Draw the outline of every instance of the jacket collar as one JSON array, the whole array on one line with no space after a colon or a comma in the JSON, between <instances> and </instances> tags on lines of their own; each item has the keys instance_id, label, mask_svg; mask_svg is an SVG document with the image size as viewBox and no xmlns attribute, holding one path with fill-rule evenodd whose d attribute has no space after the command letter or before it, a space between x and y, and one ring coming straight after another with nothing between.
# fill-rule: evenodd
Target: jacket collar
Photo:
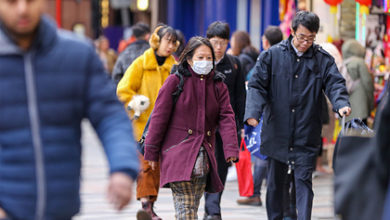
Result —
<instances>
[{"instance_id":1,"label":"jacket collar","mask_svg":"<svg viewBox=\"0 0 390 220\"><path fill-rule=\"evenodd\" d=\"M46 16L42 16L38 27L36 36L30 49L28 50L35 50L46 49L50 48L51 44L56 40L57 35L57 31L56 27L54 23L50 18ZM24 52L11 38L7 32L4 26L0 22L0 45L2 45L0 48L0 55L20 55L24 53Z\"/></svg>"},{"instance_id":2,"label":"jacket collar","mask_svg":"<svg viewBox=\"0 0 390 220\"><path fill-rule=\"evenodd\" d=\"M293 37L291 34L288 39L282 41L279 45L283 50L287 50L295 55L296 55L296 53L294 49L291 44L292 42ZM314 56L315 50L317 50L319 46L317 44L313 43L313 45L301 56L307 58L312 58Z\"/></svg>"},{"instance_id":3,"label":"jacket collar","mask_svg":"<svg viewBox=\"0 0 390 220\"><path fill-rule=\"evenodd\" d=\"M154 49L152 48L150 48L146 50L144 54L145 55L144 62L144 69L156 69L158 66L156 58L154 53ZM170 71L172 67L176 62L173 56L171 55L167 57L164 63L161 67L169 71Z\"/></svg>"}]
</instances>

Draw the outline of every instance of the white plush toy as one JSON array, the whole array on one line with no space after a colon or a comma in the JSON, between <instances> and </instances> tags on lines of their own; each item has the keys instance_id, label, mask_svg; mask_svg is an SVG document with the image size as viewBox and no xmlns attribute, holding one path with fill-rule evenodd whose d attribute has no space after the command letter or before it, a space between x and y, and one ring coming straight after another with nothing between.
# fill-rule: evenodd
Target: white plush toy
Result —
<instances>
[{"instance_id":1,"label":"white plush toy","mask_svg":"<svg viewBox=\"0 0 390 220\"><path fill-rule=\"evenodd\" d=\"M149 107L150 103L149 98L143 95L135 95L131 101L129 103L127 109L129 110L133 110L134 112L134 114L133 119L137 120L140 116L142 112L143 112Z\"/></svg>"}]
</instances>

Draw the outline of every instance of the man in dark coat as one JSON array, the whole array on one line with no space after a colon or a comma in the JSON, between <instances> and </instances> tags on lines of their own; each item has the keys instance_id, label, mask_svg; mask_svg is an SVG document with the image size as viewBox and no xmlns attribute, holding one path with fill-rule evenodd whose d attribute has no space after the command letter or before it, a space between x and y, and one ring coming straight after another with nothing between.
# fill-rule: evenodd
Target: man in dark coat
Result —
<instances>
[{"instance_id":1,"label":"man in dark coat","mask_svg":"<svg viewBox=\"0 0 390 220\"><path fill-rule=\"evenodd\" d=\"M230 100L235 116L238 134L240 138L240 133L243 128L243 118L244 114L246 93L245 86L245 74L241 69L240 63L237 57L226 54L226 50L229 42L230 29L227 23L217 21L209 25L206 34L213 47L216 59L216 71L220 72L226 76L224 81L228 88ZM220 203L222 192L217 193L205 193L205 219L211 220L216 219L221 219L221 214ZM226 163L225 156L224 156L222 139L218 131L216 134L216 147L215 152L217 163L219 176L223 184L225 184L228 170L230 163Z\"/></svg>"},{"instance_id":2,"label":"man in dark coat","mask_svg":"<svg viewBox=\"0 0 390 220\"><path fill-rule=\"evenodd\" d=\"M0 1L0 168L0 219L20 219L29 220L70 219L79 212L80 202L79 196L81 167L81 123L84 118L88 118L99 136L108 159L110 177L108 191L108 198L119 210L129 203L132 193L133 182L137 177L139 166L131 124L123 107L116 97L114 89L106 75L103 66L92 45L83 42L70 32L57 30L55 23L50 19L42 15L47 0L14 0L12 1Z\"/></svg>"},{"instance_id":3,"label":"man in dark coat","mask_svg":"<svg viewBox=\"0 0 390 220\"><path fill-rule=\"evenodd\" d=\"M149 49L149 45L148 40L150 36L150 30L149 26L143 23L136 23L132 28L132 35L135 37L136 41L127 46L123 52L119 55L117 60L114 66L112 74L112 79L117 85L121 79L129 66L131 65L134 60L145 52L145 50Z\"/></svg>"},{"instance_id":4,"label":"man in dark coat","mask_svg":"<svg viewBox=\"0 0 390 220\"><path fill-rule=\"evenodd\" d=\"M312 12L300 11L295 16L292 23L292 34L289 38L261 53L257 61L254 74L249 82L244 122L255 127L263 113L263 120L261 152L269 157L270 162L268 175L266 203L268 219L274 220L283 218L283 184L287 174L293 173L296 186L296 198L298 213L298 219L311 219L311 213L313 196L312 185L312 173L315 167L315 162L321 143L321 112L322 92L324 91L331 101L336 112L343 116L349 115L351 111L344 79L338 71L333 58L321 48L313 43L319 28L319 17Z\"/></svg>"}]
</instances>

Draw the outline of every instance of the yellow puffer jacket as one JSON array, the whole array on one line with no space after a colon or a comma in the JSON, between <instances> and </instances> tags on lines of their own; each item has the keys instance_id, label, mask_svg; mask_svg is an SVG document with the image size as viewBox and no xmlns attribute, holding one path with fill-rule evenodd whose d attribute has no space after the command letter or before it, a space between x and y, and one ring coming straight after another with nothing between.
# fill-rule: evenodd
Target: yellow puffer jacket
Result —
<instances>
[{"instance_id":1,"label":"yellow puffer jacket","mask_svg":"<svg viewBox=\"0 0 390 220\"><path fill-rule=\"evenodd\" d=\"M163 65L158 66L154 51L152 48L147 50L131 64L118 84L117 91L118 98L124 103L126 108L128 104L132 99L134 95L143 95L149 98L150 102L149 108L143 112L137 120L133 120L133 129L136 140L140 139L144 128L149 117L153 109L159 90L169 75L172 67L176 62L172 55L167 57ZM129 111L129 116L134 115L133 111Z\"/></svg>"}]
</instances>

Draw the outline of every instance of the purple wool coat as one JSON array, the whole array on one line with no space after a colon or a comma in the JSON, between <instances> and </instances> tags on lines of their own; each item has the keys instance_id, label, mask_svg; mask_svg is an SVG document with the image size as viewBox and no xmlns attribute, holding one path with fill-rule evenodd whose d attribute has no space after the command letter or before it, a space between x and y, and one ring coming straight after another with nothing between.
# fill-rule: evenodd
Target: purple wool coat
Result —
<instances>
[{"instance_id":1,"label":"purple wool coat","mask_svg":"<svg viewBox=\"0 0 390 220\"><path fill-rule=\"evenodd\" d=\"M175 106L173 106L172 94L177 88L179 82L179 78L173 74L169 76L160 90L156 101L151 120L148 133L145 142L145 152L144 159L150 161L160 161L160 186L169 187L168 183L180 181L190 181L192 172L201 145L204 145L210 161L210 171L206 186L206 192L217 192L222 191L223 185L217 173L217 165L215 155L215 134L217 126L223 141L225 158L234 157L238 158L239 150L238 148L236 126L234 113L230 104L228 89L221 79L215 79L213 72L205 76L201 76L196 74L190 69L184 77L184 82L183 91L180 95Z\"/></svg>"}]
</instances>

